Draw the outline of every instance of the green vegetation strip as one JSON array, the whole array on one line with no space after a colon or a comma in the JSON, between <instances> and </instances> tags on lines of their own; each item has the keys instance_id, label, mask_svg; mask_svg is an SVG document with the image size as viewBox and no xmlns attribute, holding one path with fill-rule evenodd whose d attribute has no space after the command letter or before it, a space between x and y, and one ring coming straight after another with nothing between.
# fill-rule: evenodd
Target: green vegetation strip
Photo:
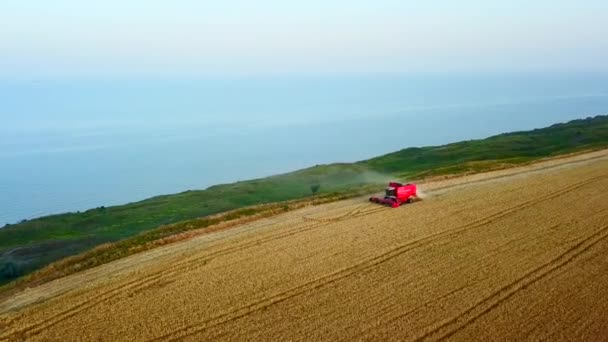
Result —
<instances>
[{"instance_id":1,"label":"green vegetation strip","mask_svg":"<svg viewBox=\"0 0 608 342\"><path fill-rule=\"evenodd\" d=\"M74 267L67 260L59 263L68 263L58 269L57 274L67 274L89 267L130 254L129 249L135 250L152 245L151 241L158 241L191 229L200 229L216 224L216 220L238 220L246 216L261 215L257 210L266 206L284 206L283 202L310 198L314 192L318 198L339 198L356 194L365 190L371 192L389 179L418 179L440 175L473 173L507 167L557 155L608 147L608 116L598 116L536 130L503 134L480 140L472 140L441 146L409 148L365 161L317 166L298 171L266 178L214 186L207 189L151 198L140 202L111 207L101 207L81 213L69 213L44 217L6 226L0 230L0 284L9 282L67 257L82 258L77 264L90 265ZM87 261L90 256L99 261Z\"/></svg>"},{"instance_id":2,"label":"green vegetation strip","mask_svg":"<svg viewBox=\"0 0 608 342\"><path fill-rule=\"evenodd\" d=\"M9 296L19 290L51 281L72 274L151 249L191 238L195 236L205 234L214 227L218 229L227 229L248 222L270 217L307 206L324 204L368 194L377 187L363 186L356 191L328 194L311 198L255 206L234 210L224 213L181 222L160 227L117 242L103 244L81 254L65 258L7 284L0 287L0 299Z\"/></svg>"}]
</instances>

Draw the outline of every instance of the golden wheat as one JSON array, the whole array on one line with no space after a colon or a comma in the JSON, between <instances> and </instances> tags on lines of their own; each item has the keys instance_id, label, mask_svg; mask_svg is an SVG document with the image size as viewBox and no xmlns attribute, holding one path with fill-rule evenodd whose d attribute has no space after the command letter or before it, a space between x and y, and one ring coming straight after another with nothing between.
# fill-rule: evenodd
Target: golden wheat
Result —
<instances>
[{"instance_id":1,"label":"golden wheat","mask_svg":"<svg viewBox=\"0 0 608 342\"><path fill-rule=\"evenodd\" d=\"M512 171L428 185L429 199L394 210L356 199L309 207L233 227L154 249L24 291L0 303L0 340L67 341L73 340L142 341L189 340L441 340L596 340L605 338L608 325L608 207L608 160L598 158L567 167L532 170L514 177Z\"/></svg>"}]
</instances>

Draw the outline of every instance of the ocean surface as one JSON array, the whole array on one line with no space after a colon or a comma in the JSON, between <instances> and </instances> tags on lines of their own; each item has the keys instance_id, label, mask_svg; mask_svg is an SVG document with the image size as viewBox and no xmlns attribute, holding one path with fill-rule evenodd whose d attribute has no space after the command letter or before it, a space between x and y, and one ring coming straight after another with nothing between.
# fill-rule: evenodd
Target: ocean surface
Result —
<instances>
[{"instance_id":1,"label":"ocean surface","mask_svg":"<svg viewBox=\"0 0 608 342\"><path fill-rule=\"evenodd\" d=\"M558 74L476 75L341 75L305 77L233 78L106 80L0 80L0 225L46 215L127 203L157 195L204 188L216 184L267 176L324 163L356 161L413 146L435 145L484 137L505 132L538 128L560 122L608 113L608 75L562 73Z\"/></svg>"}]
</instances>

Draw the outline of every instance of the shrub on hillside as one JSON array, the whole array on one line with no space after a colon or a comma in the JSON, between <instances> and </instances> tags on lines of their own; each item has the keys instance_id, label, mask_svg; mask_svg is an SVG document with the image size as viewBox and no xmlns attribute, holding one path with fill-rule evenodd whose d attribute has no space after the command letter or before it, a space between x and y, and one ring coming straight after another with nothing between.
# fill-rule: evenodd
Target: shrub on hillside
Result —
<instances>
[{"instance_id":1,"label":"shrub on hillside","mask_svg":"<svg viewBox=\"0 0 608 342\"><path fill-rule=\"evenodd\" d=\"M4 262L0 263L0 281L5 280L10 280L19 277L21 274L21 272L16 264L12 262Z\"/></svg>"}]
</instances>

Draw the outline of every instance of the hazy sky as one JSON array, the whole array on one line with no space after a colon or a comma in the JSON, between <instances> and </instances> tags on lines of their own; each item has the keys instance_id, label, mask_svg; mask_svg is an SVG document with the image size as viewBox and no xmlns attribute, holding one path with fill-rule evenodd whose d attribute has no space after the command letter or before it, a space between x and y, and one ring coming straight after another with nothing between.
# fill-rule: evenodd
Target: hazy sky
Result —
<instances>
[{"instance_id":1,"label":"hazy sky","mask_svg":"<svg viewBox=\"0 0 608 342\"><path fill-rule=\"evenodd\" d=\"M314 0L298 1L272 0L128 0L89 1L85 0L1 0L0 5L0 76L98 76L230 74L320 73L331 72L486 71L608 71L608 0L520 0L500 1L478 0L445 1L367 0Z\"/></svg>"}]
</instances>

